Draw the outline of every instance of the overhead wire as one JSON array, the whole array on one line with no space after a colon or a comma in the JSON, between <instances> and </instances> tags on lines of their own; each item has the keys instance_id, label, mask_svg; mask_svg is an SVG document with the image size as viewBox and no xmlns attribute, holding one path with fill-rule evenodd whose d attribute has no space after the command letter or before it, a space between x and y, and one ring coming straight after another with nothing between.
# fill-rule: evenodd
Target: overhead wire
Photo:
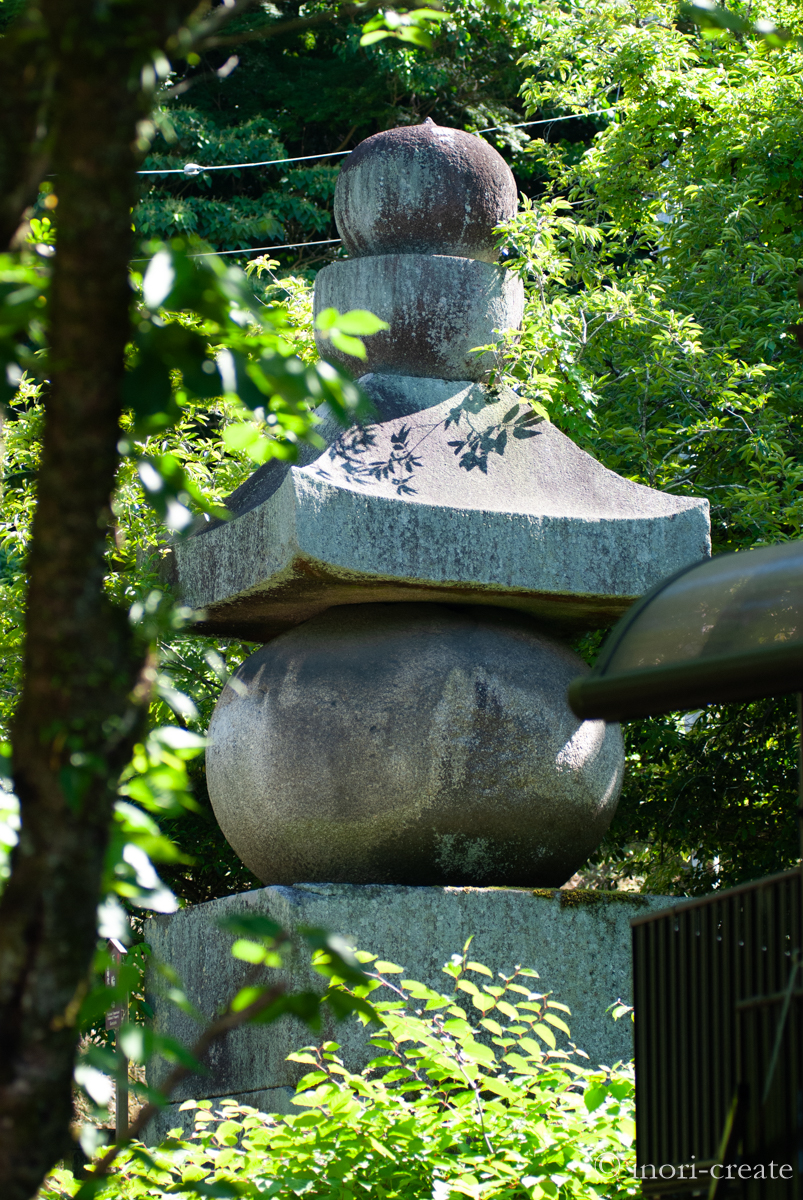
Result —
<instances>
[{"instance_id":1,"label":"overhead wire","mask_svg":"<svg viewBox=\"0 0 803 1200\"><path fill-rule=\"evenodd\" d=\"M217 165L205 165L187 162L182 168L157 168L138 170L137 175L159 175L180 174L191 177L210 171L233 170L263 167L271 165L282 165L349 155L352 150L340 150L335 152L252 162ZM512 128L523 128L544 125L596 115L602 115L611 109L605 110L593 110L551 118L512 124L505 124L473 131L476 135Z\"/></svg>"},{"instance_id":2,"label":"overhead wire","mask_svg":"<svg viewBox=\"0 0 803 1200\"><path fill-rule=\"evenodd\" d=\"M188 177L193 177L208 171L234 170L295 163L349 155L351 149L321 154L254 162L207 166L187 162L183 168L147 169L138 171L137 175L158 175L181 174ZM341 238L331 238L317 241L221 251L197 252L188 257L195 257L254 254L264 251L302 248L308 246L316 246L341 242ZM596 115L604 115L612 110L593 110L551 118L485 128L473 132L477 135L490 132L501 131L511 128L527 128L552 124L562 121L579 119Z\"/></svg>"},{"instance_id":3,"label":"overhead wire","mask_svg":"<svg viewBox=\"0 0 803 1200\"><path fill-rule=\"evenodd\" d=\"M292 158L286 158L256 162L240 163L208 166L187 162L183 168L146 169L137 171L137 175L156 175L179 174L192 177L210 171L243 169L315 160L351 154L351 150L341 150L341 151L310 155Z\"/></svg>"},{"instance_id":4,"label":"overhead wire","mask_svg":"<svg viewBox=\"0 0 803 1200\"><path fill-rule=\"evenodd\" d=\"M512 124L506 124L494 127L490 127L474 131L478 134L508 129L509 128L521 128L530 127L538 125L546 125L568 120L581 119L585 117L596 115L604 115L612 110L607 109L605 110L589 110L584 112L546 119Z\"/></svg>"},{"instance_id":5,"label":"overhead wire","mask_svg":"<svg viewBox=\"0 0 803 1200\"><path fill-rule=\"evenodd\" d=\"M215 255L248 254L253 254L262 251L267 251L306 247L307 246L315 246L341 242L341 238L337 237L315 241L290 244L276 245L236 250L202 252L192 253L187 257L199 257Z\"/></svg>"},{"instance_id":6,"label":"overhead wire","mask_svg":"<svg viewBox=\"0 0 803 1200\"><path fill-rule=\"evenodd\" d=\"M222 251L193 252L186 257L199 257L233 255L250 255L258 252L298 248L336 243L342 242L340 237L316 241L255 247L251 247ZM150 262L150 258L142 257L130 260L134 263L141 263Z\"/></svg>"}]
</instances>

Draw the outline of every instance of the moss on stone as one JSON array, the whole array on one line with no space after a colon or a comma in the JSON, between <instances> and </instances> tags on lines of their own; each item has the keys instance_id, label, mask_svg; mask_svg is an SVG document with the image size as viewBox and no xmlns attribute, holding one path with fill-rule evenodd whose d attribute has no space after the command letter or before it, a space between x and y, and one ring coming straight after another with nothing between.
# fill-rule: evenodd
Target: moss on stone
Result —
<instances>
[{"instance_id":1,"label":"moss on stone","mask_svg":"<svg viewBox=\"0 0 803 1200\"><path fill-rule=\"evenodd\" d=\"M576 908L620 902L645 907L649 903L646 897L636 893L607 891L588 889L567 889L558 892L561 908Z\"/></svg>"},{"instance_id":2,"label":"moss on stone","mask_svg":"<svg viewBox=\"0 0 803 1200\"><path fill-rule=\"evenodd\" d=\"M593 889L563 889L537 888L530 890L532 895L538 897L550 900L560 899L560 908L573 908L592 907L596 905L620 902L642 907L648 905L648 898L637 893L604 891Z\"/></svg>"}]
</instances>

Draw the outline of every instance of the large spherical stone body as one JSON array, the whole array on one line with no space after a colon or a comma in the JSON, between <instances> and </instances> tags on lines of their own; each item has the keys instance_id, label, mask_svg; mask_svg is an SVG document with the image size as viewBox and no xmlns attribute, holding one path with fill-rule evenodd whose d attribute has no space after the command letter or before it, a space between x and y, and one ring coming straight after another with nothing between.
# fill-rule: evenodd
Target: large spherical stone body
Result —
<instances>
[{"instance_id":1,"label":"large spherical stone body","mask_svg":"<svg viewBox=\"0 0 803 1200\"><path fill-rule=\"evenodd\" d=\"M429 119L421 125L391 129L361 141L342 166L336 187L334 215L343 243L351 256L416 253L454 255L493 261L497 258L493 235L494 226L516 214L517 190L512 172L500 155L479 137L456 129L439 127Z\"/></svg>"},{"instance_id":2,"label":"large spherical stone body","mask_svg":"<svg viewBox=\"0 0 803 1200\"><path fill-rule=\"evenodd\" d=\"M566 687L585 666L565 647L540 633L527 618L504 611L402 603L337 607L280 636L248 658L221 695L210 726L206 768L210 797L221 828L238 855L267 885L322 881L383 884L560 886L581 865L609 827L622 782L623 750L619 726L577 721L566 704Z\"/></svg>"}]
</instances>

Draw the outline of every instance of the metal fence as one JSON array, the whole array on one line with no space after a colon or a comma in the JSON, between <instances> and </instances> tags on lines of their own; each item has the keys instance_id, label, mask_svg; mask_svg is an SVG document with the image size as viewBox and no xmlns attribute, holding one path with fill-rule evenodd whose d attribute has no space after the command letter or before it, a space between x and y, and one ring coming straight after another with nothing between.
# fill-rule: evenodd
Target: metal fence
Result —
<instances>
[{"instance_id":1,"label":"metal fence","mask_svg":"<svg viewBox=\"0 0 803 1200\"><path fill-rule=\"evenodd\" d=\"M698 1195L737 1196L750 1200L803 1200L803 967L801 963L801 874L796 870L700 899L633 921L637 1142L638 1171L645 1195L680 1196Z\"/></svg>"}]
</instances>

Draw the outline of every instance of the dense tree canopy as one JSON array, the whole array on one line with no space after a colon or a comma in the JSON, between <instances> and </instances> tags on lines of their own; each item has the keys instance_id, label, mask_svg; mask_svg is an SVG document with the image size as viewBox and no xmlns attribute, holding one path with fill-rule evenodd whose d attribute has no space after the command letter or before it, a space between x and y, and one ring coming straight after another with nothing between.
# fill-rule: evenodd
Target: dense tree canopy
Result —
<instances>
[{"instance_id":1,"label":"dense tree canopy","mask_svg":"<svg viewBox=\"0 0 803 1200\"><path fill-rule=\"evenodd\" d=\"M145 169L258 161L346 149L377 129L426 117L465 128L502 127L487 135L510 161L524 195L532 201L503 237L508 261L526 277L530 296L525 331L499 368L521 393L547 406L551 418L612 469L650 485L710 499L715 552L799 535L801 516L799 402L803 357L794 328L800 312L795 287L801 264L801 53L743 37L707 38L671 4L644 0L543 8L510 0L491 6L456 3L429 51L386 42L360 47L357 23L209 47L164 80L165 99L154 117ZM629 770L620 811L599 863L603 878L632 874L654 889L697 890L774 870L795 858L794 715L791 699L709 710L693 722L669 717L630 725ZM219 250L336 237L331 208L339 158L232 172L144 177L134 222L141 235L198 234ZM240 419L222 401L185 406L183 422L162 443L181 459L207 498L220 501L254 465L246 450L219 440L220 429ZM167 878L190 901L254 883L220 836L205 797L201 760L191 765L198 811L168 826L196 863L164 867ZM172 638L162 667L166 684L190 695L197 713L183 716L192 730L204 731L225 662L234 665L249 648L182 635ZM29 391L18 397L7 450L8 485L21 507L8 515L5 551L18 595L39 417ZM337 245L275 252L276 265L250 277L259 296L290 298L299 348L312 359L308 289L317 267L339 253ZM140 498L138 477L125 467L118 492L114 585L134 590L157 531ZM226 36L253 32L263 18L255 11L238 18ZM5 606L8 647L19 637L19 603ZM767 5L765 14L795 26L795 6ZM46 181L36 208L40 220L55 219ZM592 113L545 127L513 128L518 122ZM158 704L151 717L157 727L170 718ZM580 646L592 658L598 636Z\"/></svg>"},{"instance_id":2,"label":"dense tree canopy","mask_svg":"<svg viewBox=\"0 0 803 1200\"><path fill-rule=\"evenodd\" d=\"M361 45L365 12L304 5L305 27L267 38L265 28L298 6L239 5L225 28L211 5L158 6L159 18L121 1L112 37L90 2L0 0L0 50L19 85L6 89L0 161L2 227L12 246L2 262L0 344L8 398L0 543L0 719L16 738L14 768L23 808L47 792L51 825L37 817L38 859L25 832L15 853L34 881L44 879L44 844L60 820L74 841L58 853L86 856L81 953L91 955L98 888L133 908L174 904L148 858L182 902L195 902L255 885L217 830L204 787L201 740L222 681L251 647L193 635L159 573L165 538L188 527L192 512L218 504L268 454L288 456L311 431L309 408L324 395L345 413L360 401L345 379L327 394L311 340L310 288L316 268L341 253L336 244L260 253L247 280L223 260L190 260L176 234L253 259L252 248L336 238L331 212L338 157L239 170L134 177L137 156L146 171L337 154L379 129L426 118L486 133L514 168L525 202L500 239L506 263L525 277L529 302L523 331L500 356L497 372L607 466L640 483L710 499L715 552L801 535L801 392L803 352L798 281L803 265L803 54L795 42L775 47L748 32L710 38L669 0L591 0L542 5L523 0L456 0L428 50L392 38ZM797 856L794 711L790 698L630 724L629 768L619 815L586 878L683 893L734 883L789 865ZM10 980L34 921L13 878L2 901L21 923L5 922ZM75 1030L67 1027L47 1067L60 1077L60 1105L51 1125L62 1145ZM749 12L800 29L796 4L763 0ZM49 1003L69 1007L79 976L64 959ZM226 394L212 364L223 347L238 365L238 390ZM2 793L0 847L15 840L14 802ZM294 392L282 365L297 354L305 368L303 389ZM79 674L72 691L57 683L68 670ZM59 913L57 888L40 911ZM91 808L91 847L79 833ZM600 634L578 646L593 659ZM100 135L118 156L98 154ZM135 295L125 281L133 257ZM215 304L203 301L202 273Z\"/></svg>"},{"instance_id":3,"label":"dense tree canopy","mask_svg":"<svg viewBox=\"0 0 803 1200\"><path fill-rule=\"evenodd\" d=\"M528 139L511 126L525 119L519 91L523 77L516 60L527 44L531 6L518 0L493 6L469 0L457 4L430 52L386 42L360 46L361 27L356 21L288 37L213 48L169 85L176 98L164 104L145 169L183 167L187 161L211 166L345 151L379 129L418 122L429 116L442 124L468 128L508 125L502 141L513 153L523 181L542 174L541 166L521 153ZM196 176L149 177L136 216L138 230L152 237L196 232L218 250L337 237L331 210L339 157L238 172L210 172ZM281 258L312 265L325 260L326 252L318 248ZM241 17L236 26L242 33L260 21L258 13Z\"/></svg>"},{"instance_id":4,"label":"dense tree canopy","mask_svg":"<svg viewBox=\"0 0 803 1200\"><path fill-rule=\"evenodd\" d=\"M360 48L354 29L237 50L242 62L224 80L210 72L224 63L222 47L177 85L199 82L166 106L180 141L155 140L148 163L157 166L196 157L209 164L235 155L234 139L274 131L275 143L249 143L248 154L329 153L385 126L430 116L468 129L502 126L488 136L508 158L530 202L502 238L507 259L527 280L529 301L523 336L512 344L499 372L524 395L545 405L553 420L610 468L651 486L710 499L715 553L801 535L800 397L803 372L797 280L803 261L800 181L803 176L802 53L794 44L774 50L758 37L706 36L669 2L601 2L581 5L455 4L430 53L396 47ZM696 891L777 870L797 858L794 707L791 697L747 705L710 708L696 720L664 718L629 725L629 771L620 810L593 877L642 879L653 890ZM337 159L258 172L148 185L137 220L167 222L187 202L205 235L223 249L213 224L219 190L274 224L242 235L258 244L335 237L330 209ZM278 253L275 278L291 289L303 321L304 291L318 265L340 252L334 246ZM767 5L751 13L798 28L795 5ZM584 113L594 115L520 129L520 122ZM280 76L288 84L280 97L265 90ZM361 84L351 97L341 83L356 74ZM581 648L592 658L600 638L585 639Z\"/></svg>"},{"instance_id":5,"label":"dense tree canopy","mask_svg":"<svg viewBox=\"0 0 803 1200\"><path fill-rule=\"evenodd\" d=\"M510 230L533 287L524 336L508 367L525 392L549 404L554 419L611 468L649 486L710 499L714 553L800 536L803 507L800 417L803 376L798 279L803 263L803 59L799 47L770 52L764 42L728 36L711 41L677 20L673 5L598 3L546 12L533 30L535 47L526 54L524 94L531 106L612 106L612 119L580 156L576 146L534 146L550 177L545 197ZM630 768L621 807L609 840L610 853L623 856L625 872L644 873L651 890L706 890L716 883L738 883L793 863L797 856L794 708L790 697L746 706L710 708L694 722L665 718L629 726ZM800 22L799 12L774 8L775 17Z\"/></svg>"}]
</instances>

